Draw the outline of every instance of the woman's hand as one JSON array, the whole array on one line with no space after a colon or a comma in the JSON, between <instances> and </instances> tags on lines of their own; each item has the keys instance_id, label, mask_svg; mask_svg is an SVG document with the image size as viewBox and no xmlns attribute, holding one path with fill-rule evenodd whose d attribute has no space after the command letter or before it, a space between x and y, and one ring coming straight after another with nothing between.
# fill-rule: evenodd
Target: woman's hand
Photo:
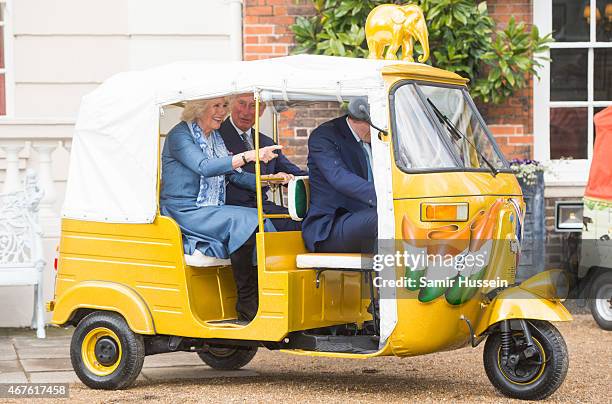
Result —
<instances>
[{"instance_id":1,"label":"woman's hand","mask_svg":"<svg viewBox=\"0 0 612 404\"><path fill-rule=\"evenodd\" d=\"M259 157L260 161L266 163L279 156L273 151L282 149L282 146L278 145L273 145L265 147L259 149ZM247 160L249 162L255 161L256 155L255 150L251 150L244 153Z\"/></svg>"},{"instance_id":2,"label":"woman's hand","mask_svg":"<svg viewBox=\"0 0 612 404\"><path fill-rule=\"evenodd\" d=\"M235 155L232 160L232 165L234 169L242 166L249 162L255 161L256 157L255 150L251 150ZM259 149L259 157L261 162L266 163L279 156L275 152L275 150L281 150L283 146L277 145L274 145L265 147Z\"/></svg>"},{"instance_id":3,"label":"woman's hand","mask_svg":"<svg viewBox=\"0 0 612 404\"><path fill-rule=\"evenodd\" d=\"M283 147L279 145L271 145L273 146L269 146L261 148L260 147L259 154L259 159L265 163L266 163L278 157L278 154L275 153L275 150L279 150Z\"/></svg>"}]
</instances>

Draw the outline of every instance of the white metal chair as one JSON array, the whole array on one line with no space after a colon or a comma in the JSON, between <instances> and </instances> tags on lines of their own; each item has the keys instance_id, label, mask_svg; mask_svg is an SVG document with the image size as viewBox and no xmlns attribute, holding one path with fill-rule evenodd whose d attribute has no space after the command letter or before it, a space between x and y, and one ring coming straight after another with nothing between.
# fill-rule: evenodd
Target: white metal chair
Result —
<instances>
[{"instance_id":1,"label":"white metal chair","mask_svg":"<svg viewBox=\"0 0 612 404\"><path fill-rule=\"evenodd\" d=\"M45 266L43 255L42 231L38 221L38 205L43 195L36 182L36 174L32 171L27 171L23 190L9 193L0 194L0 286L17 286L32 285L34 289L34 309L32 323L32 328L36 328L38 338L45 338L45 328L43 290L43 270Z\"/></svg>"}]
</instances>

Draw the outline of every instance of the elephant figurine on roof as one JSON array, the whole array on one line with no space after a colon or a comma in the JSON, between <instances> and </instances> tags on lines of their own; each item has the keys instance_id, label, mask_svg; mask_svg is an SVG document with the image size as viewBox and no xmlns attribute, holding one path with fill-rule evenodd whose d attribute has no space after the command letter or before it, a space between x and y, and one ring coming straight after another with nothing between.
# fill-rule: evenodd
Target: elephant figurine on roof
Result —
<instances>
[{"instance_id":1,"label":"elephant figurine on roof","mask_svg":"<svg viewBox=\"0 0 612 404\"><path fill-rule=\"evenodd\" d=\"M397 60L397 52L402 46L402 59L413 62L413 51L415 38L422 44L423 54L418 57L418 62L424 63L429 57L428 31L423 13L419 6L411 4L401 6L389 4L376 6L370 13L367 18L365 27L367 44L370 52L368 58L373 59L382 59L385 47L389 46L384 59L391 60Z\"/></svg>"}]
</instances>

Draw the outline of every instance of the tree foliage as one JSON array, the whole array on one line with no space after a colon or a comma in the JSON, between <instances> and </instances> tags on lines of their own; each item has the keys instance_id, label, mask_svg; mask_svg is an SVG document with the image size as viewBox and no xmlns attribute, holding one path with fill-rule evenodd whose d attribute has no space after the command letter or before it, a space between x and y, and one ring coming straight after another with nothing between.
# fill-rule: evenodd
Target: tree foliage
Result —
<instances>
[{"instance_id":1,"label":"tree foliage","mask_svg":"<svg viewBox=\"0 0 612 404\"><path fill-rule=\"evenodd\" d=\"M551 34L541 37L535 25L529 30L523 22L517 23L513 16L503 30L496 30L494 21L488 14L486 2L477 3L473 0L413 0L409 1L371 0L312 0L316 11L315 16L299 17L292 27L297 45L292 52L353 57L367 57L368 52L365 40L364 24L368 14L376 5L392 3L400 4L413 3L419 4L424 12L428 24L431 56L427 63L456 73L470 79L472 95L484 102L502 103L517 90L526 87L530 73L537 75L537 69L545 58L541 54L552 40ZM420 43L415 47L417 52L421 52Z\"/></svg>"}]
</instances>

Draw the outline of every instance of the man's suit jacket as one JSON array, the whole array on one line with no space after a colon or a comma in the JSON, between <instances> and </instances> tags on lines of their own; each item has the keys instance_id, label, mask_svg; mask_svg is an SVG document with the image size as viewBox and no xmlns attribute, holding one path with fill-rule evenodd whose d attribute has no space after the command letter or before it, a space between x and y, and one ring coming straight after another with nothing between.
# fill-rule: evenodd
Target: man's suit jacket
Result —
<instances>
[{"instance_id":1,"label":"man's suit jacket","mask_svg":"<svg viewBox=\"0 0 612 404\"><path fill-rule=\"evenodd\" d=\"M267 163L261 163L261 175L272 174L283 172L299 176L308 174L286 158L281 151L277 151L278 157ZM222 124L219 130L228 151L233 154L237 154L247 151L247 147L231 122L229 117ZM226 204L250 207L256 207L256 192L241 188L229 183L226 189ZM260 147L270 146L275 144L271 138L260 133L259 136ZM249 173L255 173L255 162L250 162L241 168ZM264 191L264 203L269 204L273 202L268 201ZM254 133L254 128L251 132Z\"/></svg>"},{"instance_id":2,"label":"man's suit jacket","mask_svg":"<svg viewBox=\"0 0 612 404\"><path fill-rule=\"evenodd\" d=\"M335 218L349 212L357 212L367 208L376 206L376 196L373 182L368 182L367 161L362 147L357 141L350 130L345 116L326 122L313 131L308 142L309 149L308 162L310 189L310 206L302 227L305 244L310 251L314 251L315 244L328 238Z\"/></svg>"}]
</instances>

